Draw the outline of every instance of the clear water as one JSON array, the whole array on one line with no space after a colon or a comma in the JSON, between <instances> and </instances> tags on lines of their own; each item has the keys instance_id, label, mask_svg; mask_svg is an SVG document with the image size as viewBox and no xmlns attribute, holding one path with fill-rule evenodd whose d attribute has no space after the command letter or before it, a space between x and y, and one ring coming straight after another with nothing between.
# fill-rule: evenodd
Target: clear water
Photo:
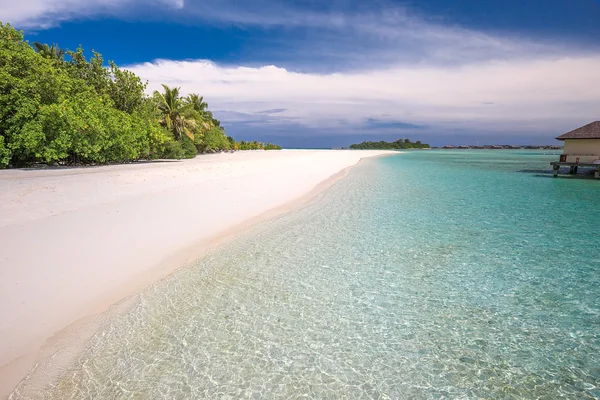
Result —
<instances>
[{"instance_id":1,"label":"clear water","mask_svg":"<svg viewBox=\"0 0 600 400\"><path fill-rule=\"evenodd\" d=\"M363 163L308 207L256 227L254 231L142 293L130 312L106 323L89 344L81 358L45 396L50 399L88 398L103 399L273 398L508 399L600 399L600 181L550 178L548 162L557 156L523 151L412 152Z\"/></svg>"}]
</instances>

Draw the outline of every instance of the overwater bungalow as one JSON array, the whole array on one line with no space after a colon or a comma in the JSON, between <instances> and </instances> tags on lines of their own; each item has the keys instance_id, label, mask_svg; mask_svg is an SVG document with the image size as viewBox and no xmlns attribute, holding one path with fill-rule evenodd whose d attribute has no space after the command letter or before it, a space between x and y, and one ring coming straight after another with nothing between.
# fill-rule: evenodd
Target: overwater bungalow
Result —
<instances>
[{"instance_id":1,"label":"overwater bungalow","mask_svg":"<svg viewBox=\"0 0 600 400\"><path fill-rule=\"evenodd\" d=\"M553 162L554 176L558 176L559 168L566 165L570 168L570 174L576 174L579 167L591 168L595 169L595 178L600 178L600 121L596 121L589 124L564 134L555 139L565 142L563 152L560 156L559 162Z\"/></svg>"}]
</instances>

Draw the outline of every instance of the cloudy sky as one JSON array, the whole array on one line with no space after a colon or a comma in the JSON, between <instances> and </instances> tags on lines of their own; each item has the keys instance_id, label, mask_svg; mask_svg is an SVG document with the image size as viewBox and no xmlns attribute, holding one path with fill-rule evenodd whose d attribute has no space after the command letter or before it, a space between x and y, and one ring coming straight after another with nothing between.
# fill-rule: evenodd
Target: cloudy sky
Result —
<instances>
[{"instance_id":1,"label":"cloudy sky","mask_svg":"<svg viewBox=\"0 0 600 400\"><path fill-rule=\"evenodd\" d=\"M600 0L330 0L18 0L0 0L0 19L26 31L27 40L54 43L71 50L81 44L87 51L94 49L150 81L149 90L157 89L161 83L204 95L211 108L236 139L257 138L296 147L320 147L343 146L358 141L411 137L434 144L500 143L537 144L554 143L554 136L600 118Z\"/></svg>"}]
</instances>

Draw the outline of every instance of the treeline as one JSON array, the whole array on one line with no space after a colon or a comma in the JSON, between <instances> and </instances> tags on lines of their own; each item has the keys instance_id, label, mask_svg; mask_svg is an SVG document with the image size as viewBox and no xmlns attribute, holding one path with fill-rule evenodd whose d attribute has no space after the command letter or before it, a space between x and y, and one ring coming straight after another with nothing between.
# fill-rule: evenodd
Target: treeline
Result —
<instances>
[{"instance_id":1,"label":"treeline","mask_svg":"<svg viewBox=\"0 0 600 400\"><path fill-rule=\"evenodd\" d=\"M351 149L412 149L419 149L430 148L430 144L424 144L419 141L413 142L409 139L399 139L392 142L378 141L380 142L366 141L359 144L355 144L349 145Z\"/></svg>"},{"instance_id":2,"label":"treeline","mask_svg":"<svg viewBox=\"0 0 600 400\"><path fill-rule=\"evenodd\" d=\"M279 150L283 149L279 146L271 143L256 142L258 141L247 142L242 140L238 144L236 141L236 149L239 150Z\"/></svg>"},{"instance_id":3,"label":"treeline","mask_svg":"<svg viewBox=\"0 0 600 400\"><path fill-rule=\"evenodd\" d=\"M227 135L219 120L214 118L202 96L195 94L182 97L179 88L171 88L165 85L151 96L145 94L146 84L132 72L120 69L114 62L109 62L107 67L100 53L93 52L93 57L87 60L81 47L74 51L60 49L58 46L35 43L33 47L24 41L23 34L10 26L0 23L0 168L26 165L39 162L51 164L94 164L128 162L137 160L166 158L170 159L191 158L199 153L229 150L262 149L268 150L281 148L269 143L236 141Z\"/></svg>"}]
</instances>

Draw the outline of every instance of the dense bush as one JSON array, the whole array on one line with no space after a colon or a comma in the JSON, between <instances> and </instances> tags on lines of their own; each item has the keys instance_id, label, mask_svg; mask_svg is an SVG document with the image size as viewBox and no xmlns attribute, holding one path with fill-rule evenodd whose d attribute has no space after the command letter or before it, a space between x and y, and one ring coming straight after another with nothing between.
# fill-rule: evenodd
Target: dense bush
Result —
<instances>
[{"instance_id":1,"label":"dense bush","mask_svg":"<svg viewBox=\"0 0 600 400\"><path fill-rule=\"evenodd\" d=\"M264 144L266 143L255 141L250 142L242 141L241 141L238 146L240 150L281 150L280 146L269 143Z\"/></svg>"},{"instance_id":2,"label":"dense bush","mask_svg":"<svg viewBox=\"0 0 600 400\"><path fill-rule=\"evenodd\" d=\"M411 142L410 139L399 139L393 142L378 141L380 142L365 141L359 144L354 144L350 145L351 149L410 149L417 149L430 148L430 144L424 144L419 141Z\"/></svg>"},{"instance_id":3,"label":"dense bush","mask_svg":"<svg viewBox=\"0 0 600 400\"><path fill-rule=\"evenodd\" d=\"M149 150L148 159L179 159L183 158L181 144L177 141L175 141L171 133L160 125L156 124L149 124L148 128Z\"/></svg>"},{"instance_id":4,"label":"dense bush","mask_svg":"<svg viewBox=\"0 0 600 400\"><path fill-rule=\"evenodd\" d=\"M198 153L198 151L195 144L194 145L194 141L186 136L185 136L180 140L182 151L182 158L194 158Z\"/></svg>"},{"instance_id":5,"label":"dense bush","mask_svg":"<svg viewBox=\"0 0 600 400\"><path fill-rule=\"evenodd\" d=\"M200 151L205 152L209 151L228 150L231 146L230 142L220 129L216 127L211 127L204 135L202 143L198 147Z\"/></svg>"},{"instance_id":6,"label":"dense bush","mask_svg":"<svg viewBox=\"0 0 600 400\"><path fill-rule=\"evenodd\" d=\"M11 156L11 152L5 147L4 142L4 137L0 136L0 168L5 168L9 163Z\"/></svg>"},{"instance_id":7,"label":"dense bush","mask_svg":"<svg viewBox=\"0 0 600 400\"><path fill-rule=\"evenodd\" d=\"M240 148L239 144L227 136L220 124L207 109L202 97L193 94L186 97L179 96L179 88L164 87L165 93L156 92L151 98L145 95L146 84L132 72L121 69L111 61L106 67L101 54L94 52L90 61L85 58L83 49L64 51L57 47L34 43L35 50L23 38L23 34L10 26L0 23L0 168L25 165L37 162L52 164L79 164L128 162L143 159L172 158L192 158L200 151L216 151Z\"/></svg>"}]
</instances>

